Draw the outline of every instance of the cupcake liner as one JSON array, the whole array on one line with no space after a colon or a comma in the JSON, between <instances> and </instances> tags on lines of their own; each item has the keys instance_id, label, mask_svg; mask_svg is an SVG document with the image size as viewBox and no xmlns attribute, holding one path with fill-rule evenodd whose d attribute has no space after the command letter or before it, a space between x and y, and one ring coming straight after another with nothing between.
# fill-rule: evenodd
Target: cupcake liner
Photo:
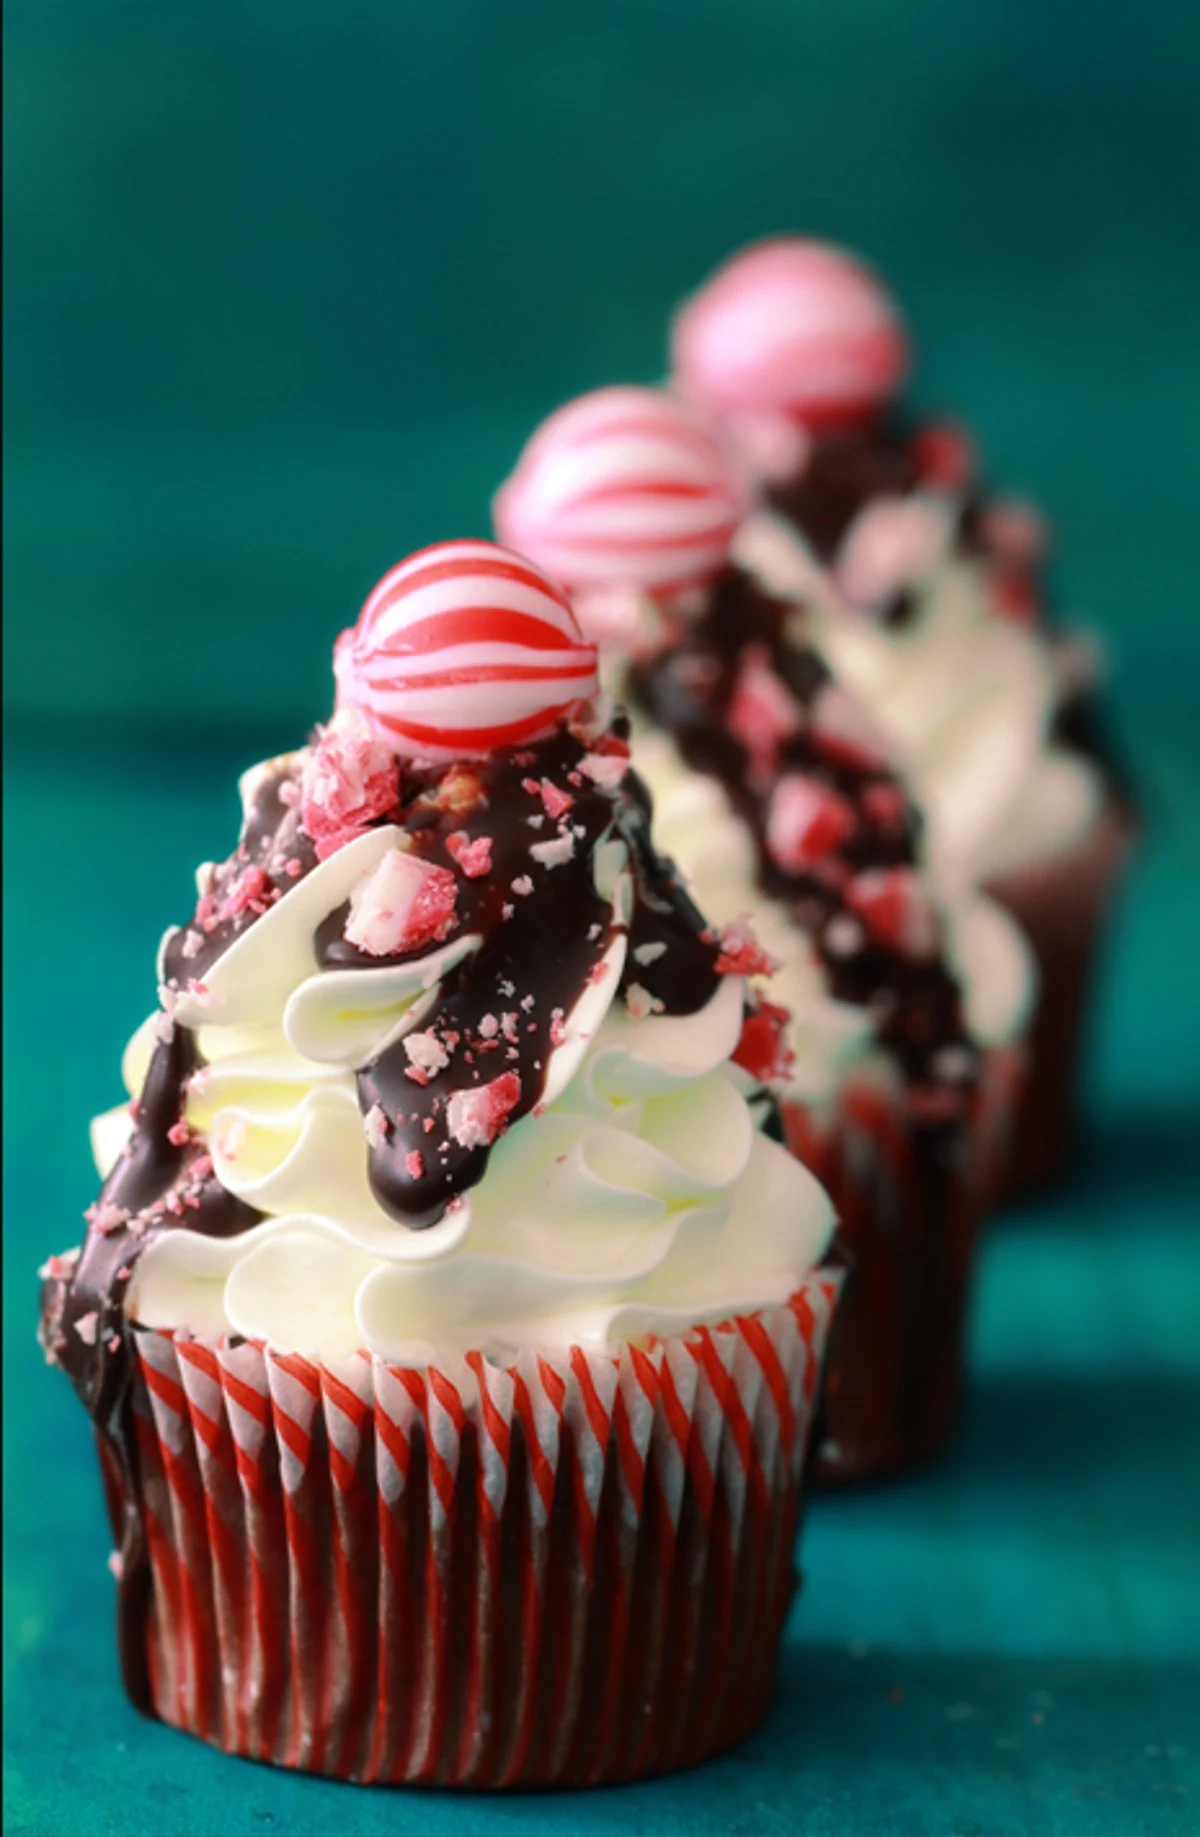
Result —
<instances>
[{"instance_id":1,"label":"cupcake liner","mask_svg":"<svg viewBox=\"0 0 1200 1837\"><path fill-rule=\"evenodd\" d=\"M579 1349L550 1360L528 1352L505 1370L474 1354L454 1372L393 1367L363 1352L335 1369L247 1342L206 1341L137 1328L133 1407L149 1580L142 1629L153 1710L164 1720L232 1753L345 1779L492 1788L613 1782L690 1765L742 1739L766 1713L790 1594L803 1467L826 1340L841 1276L813 1272L790 1303L612 1355Z\"/></svg>"},{"instance_id":2,"label":"cupcake liner","mask_svg":"<svg viewBox=\"0 0 1200 1837\"><path fill-rule=\"evenodd\" d=\"M1016 1047L986 1053L967 1129L961 1131L932 1129L910 1118L902 1084L882 1066L849 1082L825 1113L786 1101L782 1106L787 1144L829 1189L851 1268L831 1336L814 1472L818 1484L834 1485L880 1477L933 1455L954 1427L961 1396L965 1333L979 1223L998 1186L1022 1081L1023 1055Z\"/></svg>"},{"instance_id":3,"label":"cupcake liner","mask_svg":"<svg viewBox=\"0 0 1200 1837\"><path fill-rule=\"evenodd\" d=\"M1032 1026L1030 1074L1018 1118L1006 1192L1015 1196L1049 1186L1067 1171L1078 1136L1081 1073L1091 999L1109 921L1136 832L1133 817L1115 805L1102 816L1082 844L1070 851L992 879L985 890L1011 913L1029 939L1039 970L1039 993Z\"/></svg>"}]
</instances>

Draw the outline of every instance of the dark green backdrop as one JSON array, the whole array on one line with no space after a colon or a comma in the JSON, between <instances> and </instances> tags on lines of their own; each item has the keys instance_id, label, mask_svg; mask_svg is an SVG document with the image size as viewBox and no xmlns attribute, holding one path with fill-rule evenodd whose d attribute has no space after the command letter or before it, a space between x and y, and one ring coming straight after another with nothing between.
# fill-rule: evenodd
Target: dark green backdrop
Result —
<instances>
[{"instance_id":1,"label":"dark green backdrop","mask_svg":"<svg viewBox=\"0 0 1200 1837\"><path fill-rule=\"evenodd\" d=\"M336 5L280 0L10 0L7 35L7 1261L8 1828L24 1837L258 1829L663 1831L1118 1832L1196 1828L1197 1606L1200 1049L1200 629L1200 10L1188 0L421 0ZM999 479L1036 492L1058 520L1066 597L1107 635L1119 669L1118 725L1152 820L1090 1060L1092 1160L1071 1191L997 1227L987 1254L974 1354L978 1383L960 1447L936 1474L814 1512L779 1712L746 1753L688 1781L583 1801L489 1806L359 1797L225 1763L132 1717L115 1693L103 1535L82 1416L30 1347L34 1264L74 1240L91 1187L83 1125L115 1092L119 1044L150 1002L157 933L186 906L193 862L230 845L235 768L295 740L329 702L328 646L377 576L411 546L486 527L488 497L532 424L566 393L661 373L669 305L735 244L789 226L848 240L880 263L907 302L920 346L920 391L974 423Z\"/></svg>"}]
</instances>

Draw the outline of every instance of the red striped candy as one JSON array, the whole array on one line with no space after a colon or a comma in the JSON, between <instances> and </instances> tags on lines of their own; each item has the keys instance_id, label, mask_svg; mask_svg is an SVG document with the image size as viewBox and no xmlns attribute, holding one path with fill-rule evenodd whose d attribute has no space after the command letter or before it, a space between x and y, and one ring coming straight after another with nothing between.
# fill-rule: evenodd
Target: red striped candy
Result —
<instances>
[{"instance_id":1,"label":"red striped candy","mask_svg":"<svg viewBox=\"0 0 1200 1837\"><path fill-rule=\"evenodd\" d=\"M485 540L463 540L436 545L412 555L385 576L367 599L356 626L340 636L334 652L340 704L358 708L398 753L435 759L480 755L542 736L575 704L597 692L596 649L584 639L565 593L530 562Z\"/></svg>"},{"instance_id":2,"label":"red striped candy","mask_svg":"<svg viewBox=\"0 0 1200 1837\"><path fill-rule=\"evenodd\" d=\"M676 382L686 396L720 417L784 417L812 428L853 421L870 414L895 392L908 370L908 344L897 308L877 278L849 254L833 246L801 238L777 238L757 244L732 258L677 312L672 331L672 356Z\"/></svg>"},{"instance_id":3,"label":"red striped candy","mask_svg":"<svg viewBox=\"0 0 1200 1837\"><path fill-rule=\"evenodd\" d=\"M503 541L531 556L574 590L601 587L626 587L660 596L708 580L722 568L744 507L743 491L728 456L694 413L661 389L612 386L584 395L555 412L533 435L494 504L495 529Z\"/></svg>"}]
</instances>

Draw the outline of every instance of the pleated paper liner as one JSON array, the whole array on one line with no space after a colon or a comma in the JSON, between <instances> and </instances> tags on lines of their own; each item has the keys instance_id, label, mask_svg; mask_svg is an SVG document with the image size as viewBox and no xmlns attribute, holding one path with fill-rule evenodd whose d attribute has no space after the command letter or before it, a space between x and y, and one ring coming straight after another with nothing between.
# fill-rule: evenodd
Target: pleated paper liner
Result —
<instances>
[{"instance_id":1,"label":"pleated paper liner","mask_svg":"<svg viewBox=\"0 0 1200 1837\"><path fill-rule=\"evenodd\" d=\"M1039 990L1031 1037L1029 1079L1018 1117L1006 1189L1013 1197L1043 1189L1067 1172L1077 1142L1081 1075L1090 1012L1109 925L1137 834L1132 812L1115 806L1103 816L1081 845L1063 854L995 878L986 890L1013 915L1030 942L1038 966Z\"/></svg>"},{"instance_id":2,"label":"pleated paper liner","mask_svg":"<svg viewBox=\"0 0 1200 1837\"><path fill-rule=\"evenodd\" d=\"M248 1343L213 1343L136 1329L139 1374L134 1401L142 1510L150 1560L144 1635L153 1707L162 1719L232 1753L349 1780L489 1788L585 1784L628 1779L689 1766L742 1740L767 1711L789 1602L805 1455L839 1274L815 1271L788 1304L615 1354L525 1355L503 1370L474 1354L457 1372L395 1368L364 1353L334 1369Z\"/></svg>"},{"instance_id":3,"label":"pleated paper liner","mask_svg":"<svg viewBox=\"0 0 1200 1837\"><path fill-rule=\"evenodd\" d=\"M849 1083L823 1115L793 1103L782 1105L787 1144L831 1193L851 1265L830 1342L815 1478L823 1486L880 1478L929 1458L946 1442L955 1424L962 1396L965 1334L980 1223L999 1186L1023 1076L1023 1053L1015 1047L988 1052L966 1127L941 1136L913 1121L899 1080L883 1066Z\"/></svg>"}]
</instances>

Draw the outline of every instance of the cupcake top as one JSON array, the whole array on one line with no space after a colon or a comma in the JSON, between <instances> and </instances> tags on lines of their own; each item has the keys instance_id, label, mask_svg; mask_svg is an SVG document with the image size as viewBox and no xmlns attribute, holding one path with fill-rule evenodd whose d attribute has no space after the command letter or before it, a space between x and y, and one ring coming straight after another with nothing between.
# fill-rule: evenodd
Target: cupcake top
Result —
<instances>
[{"instance_id":1,"label":"cupcake top","mask_svg":"<svg viewBox=\"0 0 1200 1837\"><path fill-rule=\"evenodd\" d=\"M737 901L752 908L758 941L782 965L771 991L790 1011L788 1088L809 1099L830 1095L865 1058L882 1056L903 1081L911 1113L919 1121L960 1120L978 1075L980 1050L1018 1039L1028 1019L1034 981L1027 949L1013 923L990 902L973 895L943 902L920 864L922 819L890 765L885 737L807 641L807 620L797 608L766 593L754 578L732 567L714 584L704 608L675 645L632 667L629 692L657 730L636 743L635 758L654 796L656 835L686 868L693 891L725 917Z\"/></svg>"},{"instance_id":2,"label":"cupcake top","mask_svg":"<svg viewBox=\"0 0 1200 1837\"><path fill-rule=\"evenodd\" d=\"M730 561L742 538L711 544L704 571L667 585L656 568L655 538L671 541L680 502L632 439L595 433L619 420L621 404L636 396L642 424L687 450L693 413L665 391L611 389L569 403L536 432L495 504L501 528L521 522L541 561L562 559L587 510L623 506L624 522L596 519L588 529L587 568L573 597L585 625L608 646L610 675L629 696L636 717L635 764L651 788L660 845L677 858L698 898L728 923L752 908L760 942L780 965L773 987L792 1015L772 1072L792 1090L828 1095L862 1053L884 1043L914 1085L930 1085L933 1064L955 1065L969 1089L976 1046L1013 1039L1024 1024L1032 980L1023 944L999 912L965 893L942 912L917 862L922 826L888 764L888 740L836 680L813 647L814 615L768 592L754 574ZM726 449L708 460L710 481L723 463L727 502L746 490L734 459ZM626 612L620 625L594 615L619 599ZM637 521L637 547L620 538ZM925 1064L912 1045L925 1040Z\"/></svg>"},{"instance_id":3,"label":"cupcake top","mask_svg":"<svg viewBox=\"0 0 1200 1837\"><path fill-rule=\"evenodd\" d=\"M675 383L741 453L754 476L762 507L740 530L735 551L772 592L805 600L814 611L812 638L885 728L928 820L928 852L933 872L952 890L1073 845L1084 837L1104 801L1104 773L1076 743L1065 712L1095 680L1091 648L1054 630L1044 581L1046 530L1030 507L985 493L970 437L949 421L914 419L898 398L908 368L898 309L881 282L844 253L793 237L734 256L681 310L672 329ZM892 361L869 364L862 355L870 325L878 351L891 350Z\"/></svg>"},{"instance_id":4,"label":"cupcake top","mask_svg":"<svg viewBox=\"0 0 1200 1837\"><path fill-rule=\"evenodd\" d=\"M631 772L625 727L596 693L595 660L561 591L525 561L475 541L427 550L385 578L337 649L340 708L304 749L258 766L242 778L243 830L231 856L199 870L196 910L162 941L159 1009L132 1039L123 1067L131 1101L96 1122L94 1142L106 1178L82 1247L46 1266L43 1338L101 1424L117 1420L127 1385L129 1324L240 1335L331 1362L362 1347L396 1362L450 1364L472 1350L501 1360L525 1348L601 1347L786 1300L829 1241L828 1199L761 1127L769 1108L739 1060L754 1060L760 1002L744 981L744 940L709 928L651 842L647 795Z\"/></svg>"}]
</instances>

